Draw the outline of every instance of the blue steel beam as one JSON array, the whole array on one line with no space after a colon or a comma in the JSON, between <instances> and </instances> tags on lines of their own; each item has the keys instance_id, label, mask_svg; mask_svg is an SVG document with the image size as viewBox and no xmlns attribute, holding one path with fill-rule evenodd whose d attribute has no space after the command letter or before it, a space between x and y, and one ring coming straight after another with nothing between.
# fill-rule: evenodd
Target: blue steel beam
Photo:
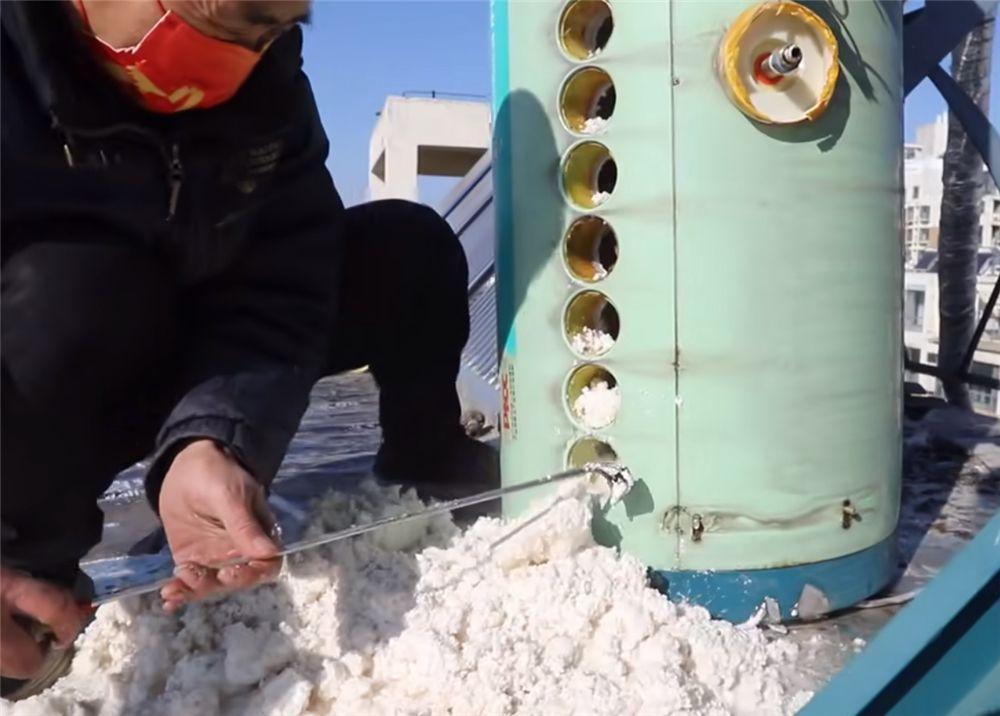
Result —
<instances>
[{"instance_id":1,"label":"blue steel beam","mask_svg":"<svg viewBox=\"0 0 1000 716\"><path fill-rule=\"evenodd\" d=\"M903 47L904 51L904 96L908 95L958 44L996 5L996 0L928 0L923 8L907 13L904 17Z\"/></svg>"},{"instance_id":2,"label":"blue steel beam","mask_svg":"<svg viewBox=\"0 0 1000 716\"><path fill-rule=\"evenodd\" d=\"M998 513L963 551L956 555L912 603L891 620L867 648L800 712L802 716L888 715L979 716L1000 711L1000 517Z\"/></svg>"}]
</instances>

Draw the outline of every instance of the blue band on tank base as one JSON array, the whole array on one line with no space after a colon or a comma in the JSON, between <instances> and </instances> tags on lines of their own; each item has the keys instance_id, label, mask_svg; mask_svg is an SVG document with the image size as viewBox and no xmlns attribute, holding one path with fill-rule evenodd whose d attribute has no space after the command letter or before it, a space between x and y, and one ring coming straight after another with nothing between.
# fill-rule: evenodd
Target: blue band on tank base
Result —
<instances>
[{"instance_id":1,"label":"blue band on tank base","mask_svg":"<svg viewBox=\"0 0 1000 716\"><path fill-rule=\"evenodd\" d=\"M896 572L896 540L894 534L875 545L860 552L821 562L778 568L737 571L675 571L651 570L651 581L674 601L687 601L708 609L712 616L739 623L751 618L768 596L777 602L783 622L798 617L797 606L804 588L809 585L823 593L827 602L827 611L833 611L851 606L877 592L888 584Z\"/></svg>"}]
</instances>

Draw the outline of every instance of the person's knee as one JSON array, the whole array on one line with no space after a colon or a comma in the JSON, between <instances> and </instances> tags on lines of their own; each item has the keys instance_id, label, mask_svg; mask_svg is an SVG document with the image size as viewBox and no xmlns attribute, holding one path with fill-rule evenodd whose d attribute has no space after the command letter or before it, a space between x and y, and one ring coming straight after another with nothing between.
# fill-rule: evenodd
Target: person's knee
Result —
<instances>
[{"instance_id":1,"label":"person's knee","mask_svg":"<svg viewBox=\"0 0 1000 716\"><path fill-rule=\"evenodd\" d=\"M466 271L466 257L458 236L447 221L433 209L423 205L411 204L412 215L411 220L420 239L426 246L427 255L431 260L431 264L439 266L451 273L459 269Z\"/></svg>"},{"instance_id":2,"label":"person's knee","mask_svg":"<svg viewBox=\"0 0 1000 716\"><path fill-rule=\"evenodd\" d=\"M466 281L467 267L464 250L457 235L445 219L433 209L425 205L404 200L391 199L375 202L370 205L372 213L377 216L379 240L391 244L388 248L405 264L419 270L424 275L432 275L438 278Z\"/></svg>"}]
</instances>

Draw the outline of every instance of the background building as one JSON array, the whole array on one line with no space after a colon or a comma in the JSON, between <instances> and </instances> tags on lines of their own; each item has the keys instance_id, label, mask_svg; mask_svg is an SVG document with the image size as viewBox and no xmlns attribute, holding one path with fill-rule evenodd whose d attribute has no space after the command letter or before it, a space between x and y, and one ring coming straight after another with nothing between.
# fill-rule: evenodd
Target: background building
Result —
<instances>
[{"instance_id":1,"label":"background building","mask_svg":"<svg viewBox=\"0 0 1000 716\"><path fill-rule=\"evenodd\" d=\"M369 144L369 200L396 198L416 201L419 197L418 177L451 177L456 181L467 174L490 147L492 128L492 111L489 103L441 97L432 92L432 96L388 96L378 116Z\"/></svg>"},{"instance_id":2,"label":"background building","mask_svg":"<svg viewBox=\"0 0 1000 716\"><path fill-rule=\"evenodd\" d=\"M906 272L904 294L904 340L907 357L912 360L937 366L939 337L937 251L928 250L921 253L917 264ZM995 310L974 356L971 372L996 378L1000 375L1000 311ZM982 249L979 254L979 268L977 282L976 317L980 316L1000 272L1000 249ZM1000 417L1000 401L997 391L970 384L970 397L977 412ZM926 391L943 396L940 382L931 376L907 372L906 380L919 383Z\"/></svg>"},{"instance_id":3,"label":"background building","mask_svg":"<svg viewBox=\"0 0 1000 716\"><path fill-rule=\"evenodd\" d=\"M943 156L947 145L948 115L942 112L933 122L916 128L916 142L905 144L904 177L905 200L904 231L907 267L914 267L918 262L923 251L937 248L938 244L942 190ZM984 167L984 195L982 199L980 225L981 236L980 243L983 248L1000 248L1000 193Z\"/></svg>"},{"instance_id":4,"label":"background building","mask_svg":"<svg viewBox=\"0 0 1000 716\"><path fill-rule=\"evenodd\" d=\"M904 294L904 339L908 359L932 365L938 365L939 321L937 258L942 192L943 155L947 144L948 116L943 113L933 122L916 128L916 142L905 144L904 158L906 275ZM984 168L984 195L982 200L980 224L981 234L978 267L976 316L980 316L1000 271L1000 193ZM1000 316L995 309L974 359L970 372L1000 378ZM997 391L970 385L970 394L976 411L1000 417L1000 398ZM928 391L944 396L939 382L935 377L907 372L906 379L918 383Z\"/></svg>"}]
</instances>

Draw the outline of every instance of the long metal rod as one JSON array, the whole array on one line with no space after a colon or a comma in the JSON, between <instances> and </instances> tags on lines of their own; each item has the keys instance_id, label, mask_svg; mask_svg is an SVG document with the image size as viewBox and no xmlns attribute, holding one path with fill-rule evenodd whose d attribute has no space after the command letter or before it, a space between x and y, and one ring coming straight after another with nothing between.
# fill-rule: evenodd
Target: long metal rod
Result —
<instances>
[{"instance_id":1,"label":"long metal rod","mask_svg":"<svg viewBox=\"0 0 1000 716\"><path fill-rule=\"evenodd\" d=\"M420 518L424 518L487 502L524 490L583 476L595 471L592 465L547 475L532 481L510 486L497 488L472 495L452 500L398 515L385 517L370 523L354 526L335 533L330 533L309 539L301 540L286 547L280 552L280 556L286 556L327 544L367 533L391 524L397 524ZM245 559L238 558L218 565L219 568L245 562Z\"/></svg>"},{"instance_id":2,"label":"long metal rod","mask_svg":"<svg viewBox=\"0 0 1000 716\"><path fill-rule=\"evenodd\" d=\"M286 556L327 544L361 535L389 525L427 517L487 502L521 491L580 477L599 471L610 483L620 480L628 484L624 468L613 464L589 464L582 467L551 474L531 481L494 489L444 502L407 513L382 518L373 522L299 541L285 547L277 556ZM157 591L175 578L171 575L151 583L125 589L96 598L91 602L94 607L123 598L148 594ZM247 563L246 558L237 558L209 567L215 569Z\"/></svg>"},{"instance_id":3,"label":"long metal rod","mask_svg":"<svg viewBox=\"0 0 1000 716\"><path fill-rule=\"evenodd\" d=\"M996 306L997 301L1000 294L1000 275L998 275L990 296L980 318L969 346L961 364L961 370L964 374L968 372L973 362L974 354L978 347L986 327Z\"/></svg>"},{"instance_id":4,"label":"long metal rod","mask_svg":"<svg viewBox=\"0 0 1000 716\"><path fill-rule=\"evenodd\" d=\"M490 265L478 274L474 280L470 282L468 291L470 298L474 294L493 277L495 276L494 266Z\"/></svg>"}]
</instances>

